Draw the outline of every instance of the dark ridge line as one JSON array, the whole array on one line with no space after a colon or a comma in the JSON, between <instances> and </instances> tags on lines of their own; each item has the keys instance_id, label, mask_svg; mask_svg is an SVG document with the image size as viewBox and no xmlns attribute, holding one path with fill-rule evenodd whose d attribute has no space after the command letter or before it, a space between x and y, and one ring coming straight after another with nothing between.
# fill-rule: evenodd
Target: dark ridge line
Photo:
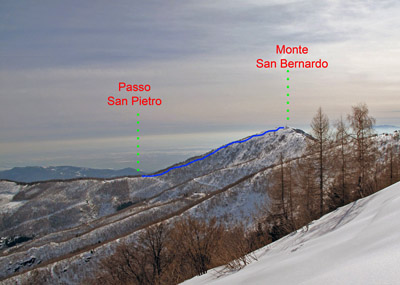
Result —
<instances>
[{"instance_id":1,"label":"dark ridge line","mask_svg":"<svg viewBox=\"0 0 400 285\"><path fill-rule=\"evenodd\" d=\"M158 174L148 175L142 175L142 177L154 177L161 176L165 174L174 169L176 169L184 167L189 165L195 162L203 160L208 157L214 154L220 150L225 148L233 144L246 142L247 141L254 137L259 137L271 132L275 132L281 129L284 129L284 127L278 127L277 129L273 130L268 130L263 133L253 135L247 138L242 140L234 141L225 145L220 147L212 152L203 157L196 159L183 165L172 167L163 172Z\"/></svg>"},{"instance_id":2,"label":"dark ridge line","mask_svg":"<svg viewBox=\"0 0 400 285\"><path fill-rule=\"evenodd\" d=\"M163 217L158 218L153 221L149 222L137 227L131 232L120 234L115 237L102 241L100 244L96 243L89 245L83 247L63 255L53 258L47 260L31 268L26 269L26 271L17 272L5 277L0 277L0 281L5 281L14 277L26 274L34 270L45 267L51 264L71 258L75 258L79 255L83 253L88 252L92 249L95 249L117 240L117 239L124 238L148 227L153 225L179 216L187 211L192 208L200 204L206 200L224 192L235 186L256 175L271 168L274 168L278 166L278 164L273 164L262 168L239 179L234 182L223 187L219 189L206 194L205 196L197 200L191 202L179 209ZM180 202L183 198L179 198L160 206L176 202ZM299 158L295 158L290 160L291 161Z\"/></svg>"}]
</instances>

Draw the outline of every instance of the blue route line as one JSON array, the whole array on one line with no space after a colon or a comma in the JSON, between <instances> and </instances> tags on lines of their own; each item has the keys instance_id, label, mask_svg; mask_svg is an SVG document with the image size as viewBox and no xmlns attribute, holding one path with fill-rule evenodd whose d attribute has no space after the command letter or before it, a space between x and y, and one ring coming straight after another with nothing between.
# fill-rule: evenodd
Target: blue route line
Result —
<instances>
[{"instance_id":1,"label":"blue route line","mask_svg":"<svg viewBox=\"0 0 400 285\"><path fill-rule=\"evenodd\" d=\"M233 144L246 142L247 141L254 137L259 137L265 135L266 133L275 132L279 130L285 128L283 127L278 127L277 129L273 130L269 130L264 132L264 133L253 135L245 139L237 141L234 141L223 146L217 149L205 156L194 160L183 165L172 167L163 172L158 174L148 175L142 175L142 177L154 177L163 175L174 169L176 169L184 167L189 165L195 162L203 160L208 157L214 154L220 150L225 148Z\"/></svg>"}]
</instances>

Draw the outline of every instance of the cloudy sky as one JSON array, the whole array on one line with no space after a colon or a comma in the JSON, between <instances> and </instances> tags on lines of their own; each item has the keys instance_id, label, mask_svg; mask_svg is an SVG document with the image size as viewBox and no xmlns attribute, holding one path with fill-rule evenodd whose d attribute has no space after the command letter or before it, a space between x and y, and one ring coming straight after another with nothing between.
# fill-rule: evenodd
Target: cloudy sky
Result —
<instances>
[{"instance_id":1,"label":"cloudy sky","mask_svg":"<svg viewBox=\"0 0 400 285\"><path fill-rule=\"evenodd\" d=\"M400 75L400 2L395 0L381 1L277 1L206 1L5 1L0 2L0 169L30 165L71 165L102 168L137 167L137 113L140 113L140 168L146 171L154 170L254 133L286 125L306 129L319 105L329 115L331 122L350 111L351 106L361 102L367 103L378 125L400 125L399 81ZM290 72L290 120L286 121L286 72L281 69L259 70L256 66L256 59L280 60L275 50L277 44L308 46L308 56L294 55L285 57L292 60L328 60L329 69L313 70L296 69ZM118 93L118 81L151 84L152 89L149 95L163 100L163 106L119 107L107 105L107 96L129 97L136 94Z\"/></svg>"}]
</instances>

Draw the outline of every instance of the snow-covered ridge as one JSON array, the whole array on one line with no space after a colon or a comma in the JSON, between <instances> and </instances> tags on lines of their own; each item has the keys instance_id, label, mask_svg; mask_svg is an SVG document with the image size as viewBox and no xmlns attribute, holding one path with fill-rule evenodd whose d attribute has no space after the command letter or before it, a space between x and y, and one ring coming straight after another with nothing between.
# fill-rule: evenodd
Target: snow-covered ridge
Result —
<instances>
[{"instance_id":1,"label":"snow-covered ridge","mask_svg":"<svg viewBox=\"0 0 400 285\"><path fill-rule=\"evenodd\" d=\"M400 274L400 182L370 196L340 208L311 223L308 227L303 228L255 252L259 259L238 272L221 274L221 268L213 270L202 276L196 277L182 284L309 284L400 284Z\"/></svg>"},{"instance_id":2,"label":"snow-covered ridge","mask_svg":"<svg viewBox=\"0 0 400 285\"><path fill-rule=\"evenodd\" d=\"M0 236L22 235L30 237L34 235L34 239L11 248L3 249L3 256L0 256L0 278L28 269L23 264L35 257L32 267L65 256L84 247L101 247L108 251L114 249L115 239L129 235L138 228L155 220L191 207L187 214L196 215L205 210L219 217L235 214L237 220L243 220L252 215L252 211L256 210L256 204L265 200L266 194L263 187L267 169L276 165L281 151L288 159L300 156L304 150L306 135L289 127L277 132L254 138L246 142L228 147L203 160L180 169L176 169L161 177L152 178L132 177L110 179L106 181L91 179L37 183L30 185L19 185L7 182L0 182L0 194L12 185L17 188L0 207L6 209L11 202L22 202L5 212L3 218L4 223L0 229ZM90 271L95 264L90 263L80 267L79 255L70 262L70 270L58 273L68 280L76 278L77 271ZM236 204L235 209L225 206L230 203ZM79 276L85 276L85 272L80 272ZM253 179L257 179L258 183L254 183Z\"/></svg>"},{"instance_id":3,"label":"snow-covered ridge","mask_svg":"<svg viewBox=\"0 0 400 285\"><path fill-rule=\"evenodd\" d=\"M277 132L258 137L238 145L231 145L214 155L183 168L174 170L161 177L144 178L140 177L123 177L116 179L83 179L67 181L55 181L24 185L0 181L0 194L9 195L0 204L0 209L5 209L0 217L4 223L0 225L0 236L24 235L29 237L35 235L34 239L3 250L0 257L0 278L9 278L3 283L12 284L28 280L30 269L38 267L42 270L51 270L53 280L75 284L97 271L98 260L112 253L119 242L131 241L136 238L137 230L158 220L181 215L204 216L217 216L219 220L231 223L245 222L256 212L258 203L265 203L268 198L265 189L270 173L278 164L281 152L287 160L302 156L307 140L311 137L298 129L286 128ZM9 207L10 203L18 203Z\"/></svg>"}]
</instances>

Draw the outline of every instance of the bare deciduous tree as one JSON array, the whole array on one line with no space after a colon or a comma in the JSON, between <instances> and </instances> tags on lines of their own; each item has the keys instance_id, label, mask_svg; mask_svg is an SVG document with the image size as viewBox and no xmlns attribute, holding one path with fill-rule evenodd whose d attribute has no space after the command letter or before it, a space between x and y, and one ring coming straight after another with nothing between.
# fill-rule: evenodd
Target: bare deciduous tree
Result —
<instances>
[{"instance_id":1,"label":"bare deciduous tree","mask_svg":"<svg viewBox=\"0 0 400 285\"><path fill-rule=\"evenodd\" d=\"M175 231L178 235L173 238L176 243L176 246L181 248L187 262L191 263L192 267L197 275L201 275L205 273L210 269L213 262L213 258L220 242L224 228L218 224L215 218L213 218L208 222L201 220L197 220L190 217L175 224Z\"/></svg>"},{"instance_id":2,"label":"bare deciduous tree","mask_svg":"<svg viewBox=\"0 0 400 285\"><path fill-rule=\"evenodd\" d=\"M368 189L369 186L367 176L368 171L371 171L373 166L376 150L372 137L374 134L373 127L375 123L375 119L369 115L369 111L366 104L361 103L355 106L352 106L352 113L347 116L352 130L352 141L354 145L354 160L357 173L356 175L358 195L363 198L366 194L372 193L371 189Z\"/></svg>"},{"instance_id":3,"label":"bare deciduous tree","mask_svg":"<svg viewBox=\"0 0 400 285\"><path fill-rule=\"evenodd\" d=\"M105 272L99 276L98 281L107 284L161 284L163 271L169 263L170 259L167 255L166 245L168 236L168 228L162 223L147 228L138 236L138 241L128 245L124 243L118 247L113 255L102 262L102 267Z\"/></svg>"},{"instance_id":4,"label":"bare deciduous tree","mask_svg":"<svg viewBox=\"0 0 400 285\"><path fill-rule=\"evenodd\" d=\"M324 212L324 176L326 168L326 155L327 146L329 142L329 120L326 114L324 114L321 107L319 107L317 113L313 118L311 123L312 133L316 141L311 141L311 144L308 146L311 148L311 152L317 155L318 161L318 165L317 169L319 181L320 207L320 216L322 216Z\"/></svg>"},{"instance_id":5,"label":"bare deciduous tree","mask_svg":"<svg viewBox=\"0 0 400 285\"><path fill-rule=\"evenodd\" d=\"M338 158L339 170L340 175L339 178L340 183L339 190L341 190L341 195L342 205L345 205L347 200L346 193L347 187L347 183L348 169L347 171L348 163L348 158L347 158L349 154L348 150L349 146L349 140L348 129L342 117L335 124L336 129L335 134L335 144L337 148L336 151L338 154L336 157Z\"/></svg>"}]
</instances>

